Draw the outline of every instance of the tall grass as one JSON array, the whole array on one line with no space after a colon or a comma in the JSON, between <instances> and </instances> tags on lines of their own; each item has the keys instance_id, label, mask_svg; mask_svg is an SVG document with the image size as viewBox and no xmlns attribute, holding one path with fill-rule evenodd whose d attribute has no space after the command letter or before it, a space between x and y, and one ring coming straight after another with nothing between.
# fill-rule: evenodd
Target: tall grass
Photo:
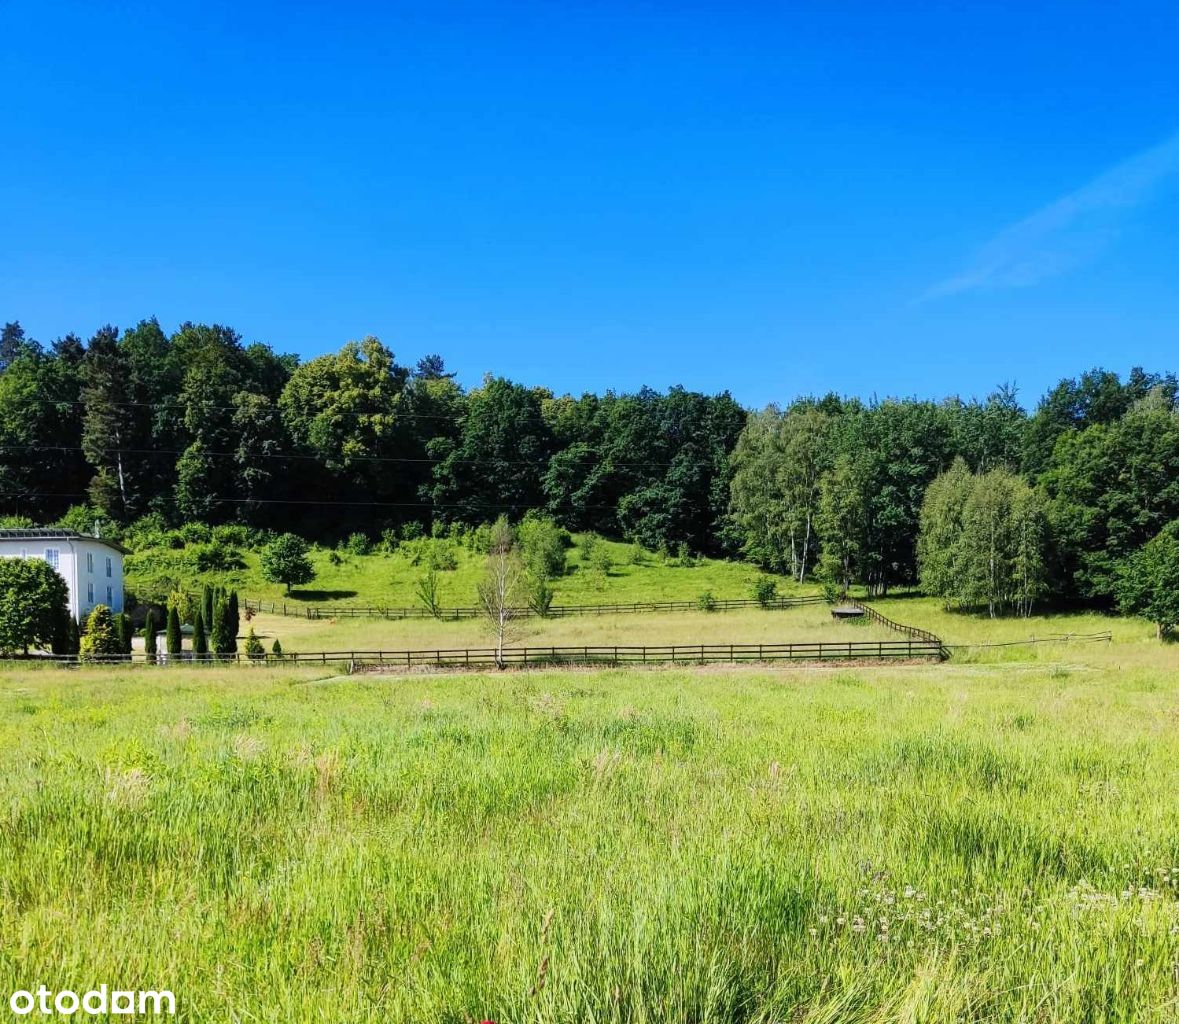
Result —
<instances>
[{"instance_id":1,"label":"tall grass","mask_svg":"<svg viewBox=\"0 0 1179 1024\"><path fill-rule=\"evenodd\" d=\"M841 670L588 672L338 679L280 670L5 672L0 682L0 988L171 987L185 1021L665 1022L1174 1020L1179 843L1173 794L1179 779L1179 671L1133 662L1116 669L1084 664L1062 676L1046 664Z\"/></svg>"}]
</instances>

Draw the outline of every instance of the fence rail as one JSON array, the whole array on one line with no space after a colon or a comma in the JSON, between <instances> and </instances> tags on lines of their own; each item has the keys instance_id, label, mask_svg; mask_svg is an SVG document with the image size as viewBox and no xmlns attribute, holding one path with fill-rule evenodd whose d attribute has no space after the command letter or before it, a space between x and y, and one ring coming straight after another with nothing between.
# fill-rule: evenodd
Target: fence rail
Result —
<instances>
[{"instance_id":1,"label":"fence rail","mask_svg":"<svg viewBox=\"0 0 1179 1024\"><path fill-rule=\"evenodd\" d=\"M263 601L245 598L242 607L253 614L258 612L318 620L345 618L376 618L392 620L413 619L434 619L448 621L477 618L481 613L476 607L451 607L433 612L423 607L351 606L323 607ZM655 612L703 610L699 601L657 601L625 603L568 605L551 606L543 617L556 618L576 615L650 613ZM763 603L753 599L717 599L711 603L708 610L723 611L751 608L779 609L827 603L824 597L814 596L776 598ZM514 617L532 617L539 614L530 608L518 608L513 611Z\"/></svg>"},{"instance_id":2,"label":"fence rail","mask_svg":"<svg viewBox=\"0 0 1179 1024\"><path fill-rule=\"evenodd\" d=\"M320 664L348 666L349 671L367 668L530 666L579 664L618 665L673 663L692 664L784 661L873 660L933 658L939 660L944 656L941 642L911 638L889 641L812 642L772 644L715 644L638 646L614 645L545 646L506 648L499 652L495 648L296 652L251 656L243 652L219 656L211 655L198 658L187 652L178 658L161 654L151 663L143 653L82 658L71 655L33 656L25 661L71 666L81 664L111 664L197 667L241 664L261 666Z\"/></svg>"},{"instance_id":3,"label":"fence rail","mask_svg":"<svg viewBox=\"0 0 1179 1024\"><path fill-rule=\"evenodd\" d=\"M936 634L920 628L900 623L885 616L870 606L856 599L847 599L848 604L861 610L872 621L887 628L901 633L912 639L937 645L940 650L940 657L944 660L950 658L950 650Z\"/></svg>"}]
</instances>

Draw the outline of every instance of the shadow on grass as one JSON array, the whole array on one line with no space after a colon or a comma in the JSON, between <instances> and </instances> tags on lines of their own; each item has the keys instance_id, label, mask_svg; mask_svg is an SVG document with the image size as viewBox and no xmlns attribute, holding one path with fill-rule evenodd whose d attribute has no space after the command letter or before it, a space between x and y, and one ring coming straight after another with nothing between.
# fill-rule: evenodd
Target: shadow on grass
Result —
<instances>
[{"instance_id":1,"label":"shadow on grass","mask_svg":"<svg viewBox=\"0 0 1179 1024\"><path fill-rule=\"evenodd\" d=\"M358 591L346 589L318 590L293 589L289 595L290 599L302 601L325 601L338 600L356 597Z\"/></svg>"}]
</instances>

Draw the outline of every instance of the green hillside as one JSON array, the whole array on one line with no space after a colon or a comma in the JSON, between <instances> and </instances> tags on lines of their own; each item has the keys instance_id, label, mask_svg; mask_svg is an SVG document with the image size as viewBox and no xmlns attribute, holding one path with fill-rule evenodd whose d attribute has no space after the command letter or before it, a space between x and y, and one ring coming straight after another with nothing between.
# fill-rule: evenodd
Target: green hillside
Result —
<instances>
[{"instance_id":1,"label":"green hillside","mask_svg":"<svg viewBox=\"0 0 1179 1024\"><path fill-rule=\"evenodd\" d=\"M126 560L127 588L141 599L162 600L171 589L195 589L207 582L232 586L244 597L295 604L385 606L416 606L415 583L434 566L438 574L443 605L472 605L486 556L464 543L445 539L424 538L400 543L393 551L380 549L364 554L349 549L312 547L311 557L317 574L313 582L286 595L284 586L265 581L260 569L260 548L244 544L228 544L211 553L212 544L196 543L179 547L151 546L133 552ZM579 533L568 550L566 572L552 581L556 604L603 603L664 600L694 600L707 590L719 599L751 597L753 583L764 574L748 563L704 558L683 559ZM776 577L780 593L816 593L817 586L798 586ZM208 568L219 561L227 566L240 562L240 567ZM587 545L597 546L587 558Z\"/></svg>"}]
</instances>

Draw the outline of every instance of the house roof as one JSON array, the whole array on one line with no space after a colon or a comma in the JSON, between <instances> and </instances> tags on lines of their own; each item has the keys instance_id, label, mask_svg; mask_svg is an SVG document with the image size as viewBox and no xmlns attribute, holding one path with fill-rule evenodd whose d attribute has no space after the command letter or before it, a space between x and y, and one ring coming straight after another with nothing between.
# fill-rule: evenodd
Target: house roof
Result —
<instances>
[{"instance_id":1,"label":"house roof","mask_svg":"<svg viewBox=\"0 0 1179 1024\"><path fill-rule=\"evenodd\" d=\"M0 529L0 541L37 540L90 541L104 545L121 553L127 553L127 549L115 542L107 539L79 533L71 530L48 528L22 528L18 529Z\"/></svg>"}]
</instances>

